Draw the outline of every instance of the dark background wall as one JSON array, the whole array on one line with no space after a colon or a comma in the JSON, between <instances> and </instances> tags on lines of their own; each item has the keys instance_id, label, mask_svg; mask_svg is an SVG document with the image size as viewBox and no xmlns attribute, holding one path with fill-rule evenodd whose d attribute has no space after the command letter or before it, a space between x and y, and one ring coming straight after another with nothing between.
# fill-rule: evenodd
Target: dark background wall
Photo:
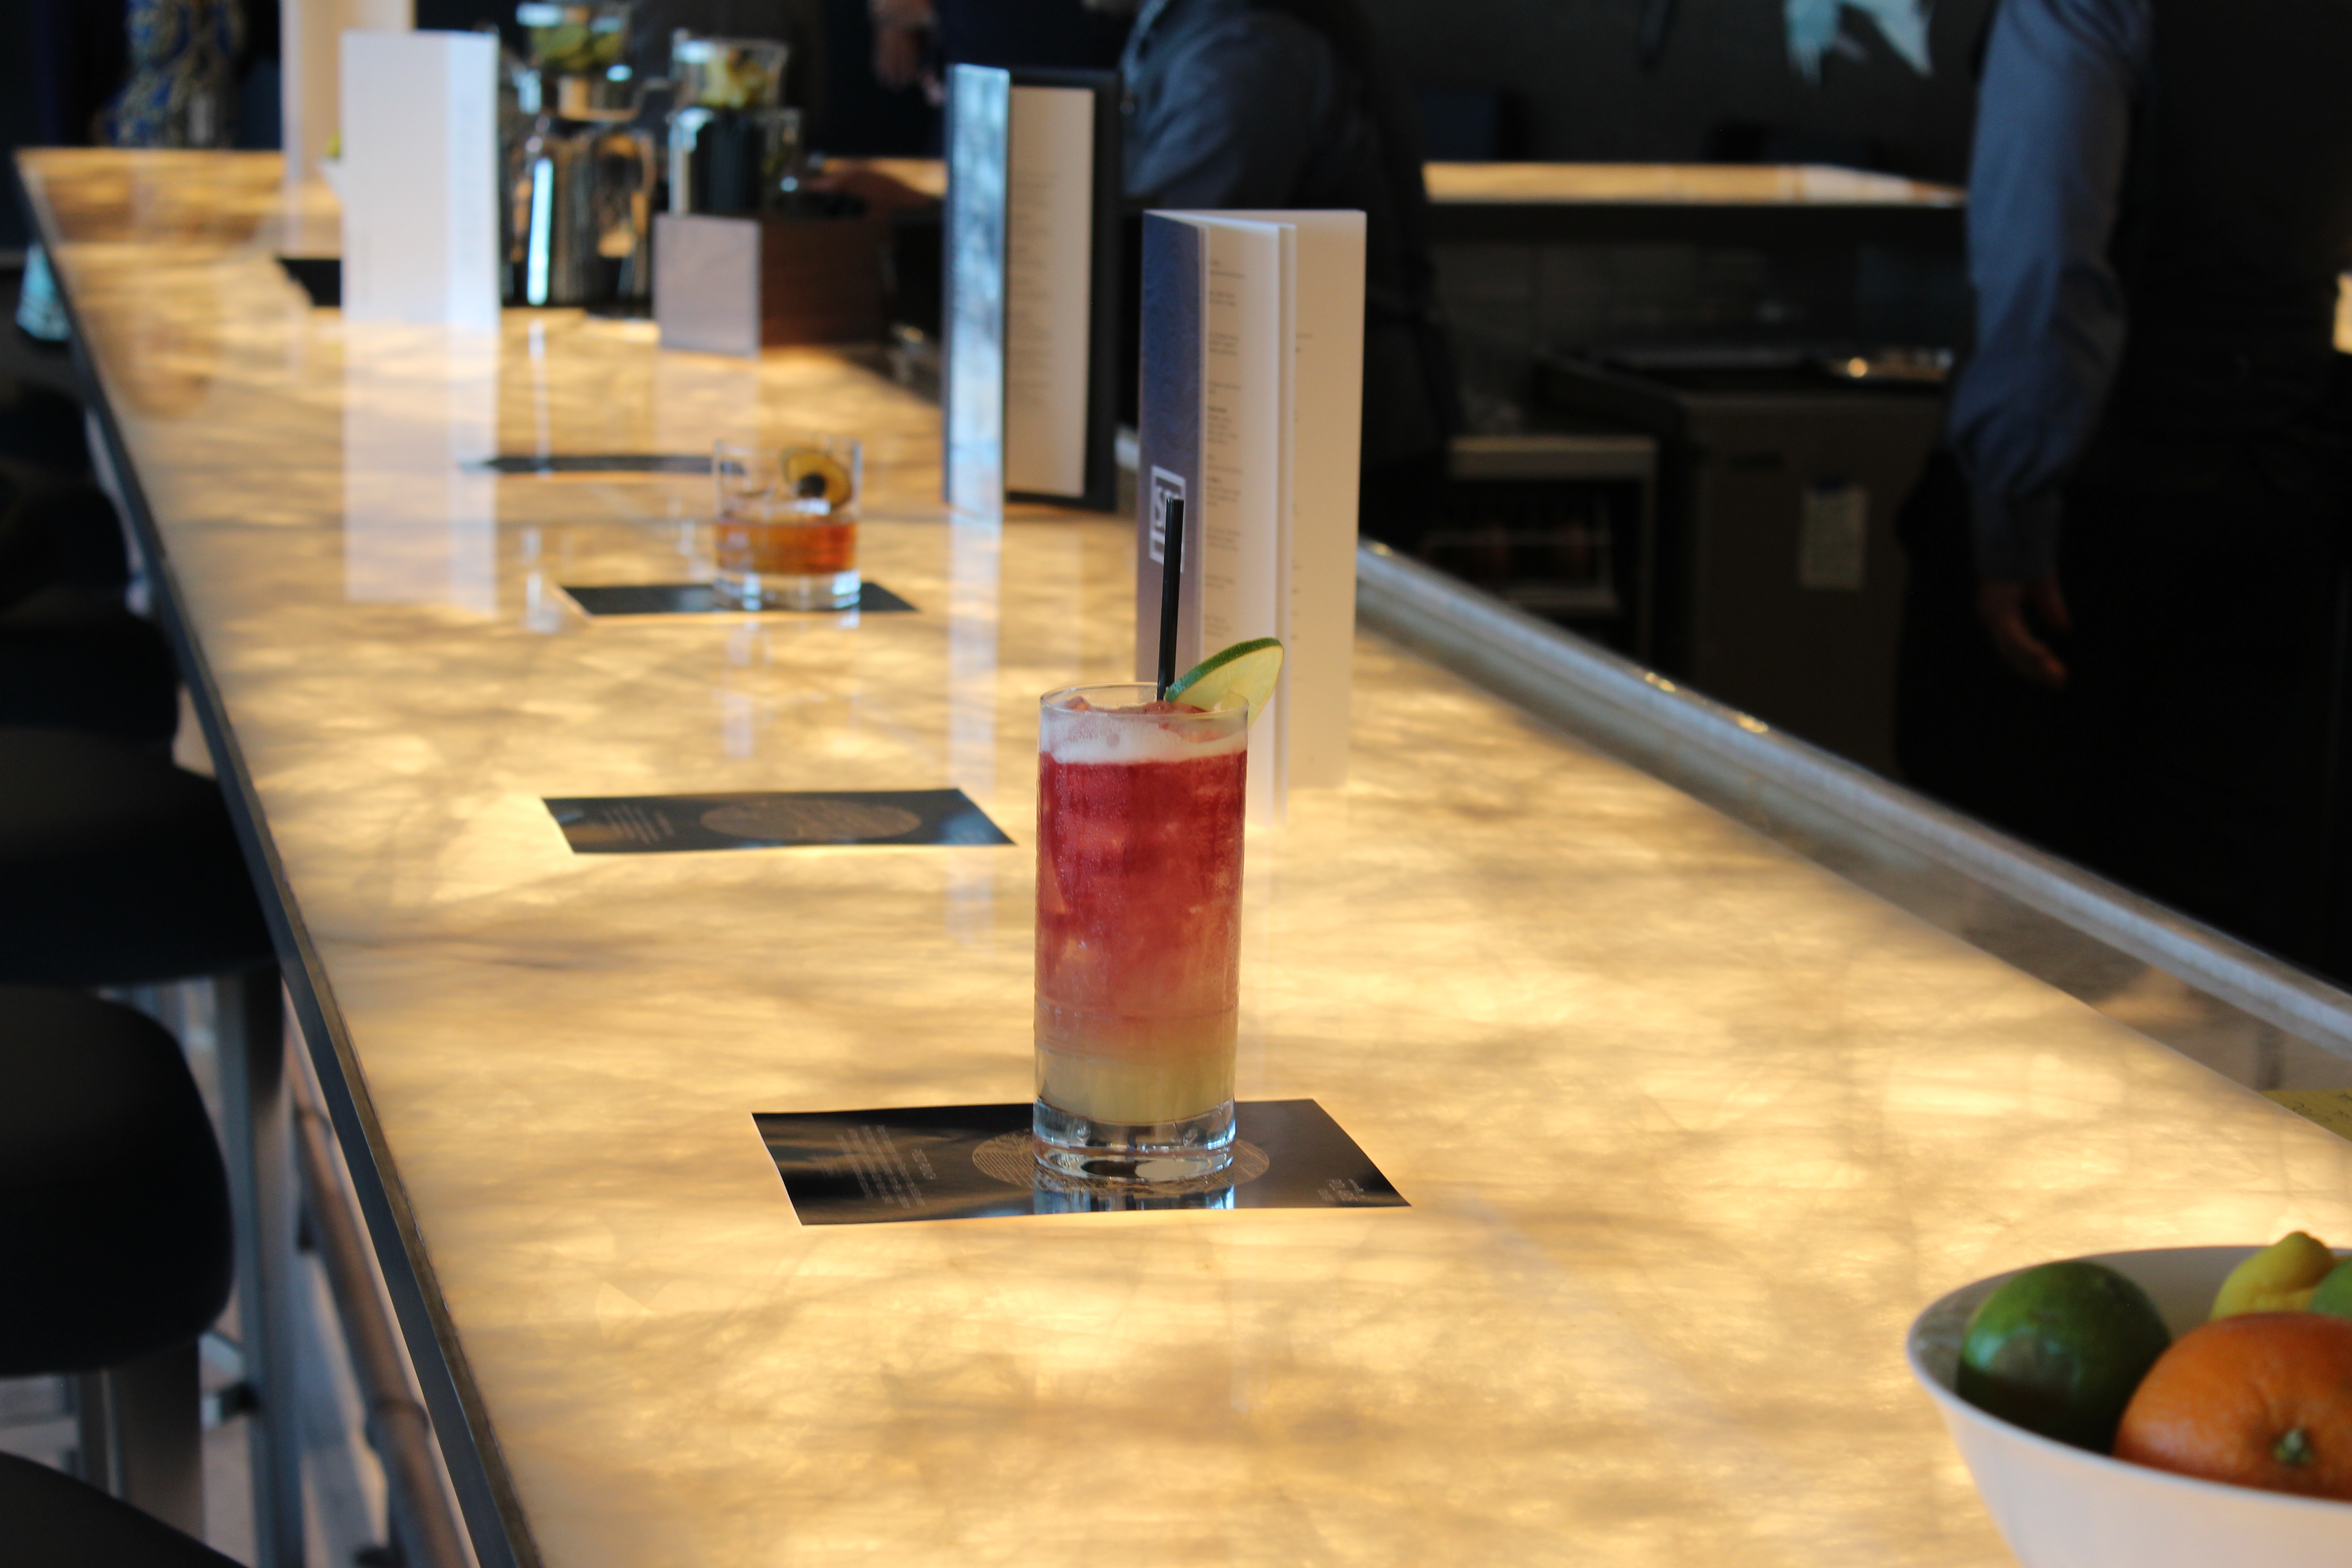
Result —
<instances>
[{"instance_id":1,"label":"dark background wall","mask_svg":"<svg viewBox=\"0 0 2352 1568\"><path fill-rule=\"evenodd\" d=\"M1639 68L1635 56L1645 0L1363 0L1416 86L1504 94L1503 154L1547 160L1846 162L1936 180L1963 177L1973 95L1970 59L1994 0L1939 0L1930 17L1931 77L1923 79L1896 57L1861 14L1848 11L1843 32L1857 55L1825 58L1819 84L1809 84L1788 63L1780 0L1674 0L1673 24L1655 73ZM62 136L32 124L40 73L56 68L32 47L36 12L71 15L94 0L0 0L0 137L9 146ZM791 12L798 26L821 9L828 30L856 35L841 52L845 66L868 50L859 0L699 0L730 25L754 33L784 30L734 13ZM418 0L419 22L450 27L511 16L509 0ZM24 243L13 202L0 202L0 250ZM908 133L895 125L874 142L898 152ZM245 145L269 145L274 129L254 124ZM274 0L258 0L262 34L275 13ZM256 80L257 110L275 89ZM257 57L276 52L257 38Z\"/></svg>"},{"instance_id":2,"label":"dark background wall","mask_svg":"<svg viewBox=\"0 0 2352 1568\"><path fill-rule=\"evenodd\" d=\"M30 5L0 3L0 146L10 150L39 140L32 79L33 19ZM28 242L25 221L12 173L0 180L0 250L19 250Z\"/></svg>"},{"instance_id":3,"label":"dark background wall","mask_svg":"<svg viewBox=\"0 0 2352 1568\"><path fill-rule=\"evenodd\" d=\"M1872 22L1848 10L1843 30L1863 58L1827 57L1818 86L1807 83L1788 62L1780 0L1675 0L1671 28L1656 74L1643 74L1635 61L1643 0L1363 0L1399 59L1423 88L1503 89L1516 100L1521 117L1521 155L1543 160L1654 161L1843 156L1917 177L1955 181L1964 174L1973 98L1971 58L1993 0L1939 0L1929 21L1932 76L1922 79L1885 44Z\"/></svg>"}]
</instances>

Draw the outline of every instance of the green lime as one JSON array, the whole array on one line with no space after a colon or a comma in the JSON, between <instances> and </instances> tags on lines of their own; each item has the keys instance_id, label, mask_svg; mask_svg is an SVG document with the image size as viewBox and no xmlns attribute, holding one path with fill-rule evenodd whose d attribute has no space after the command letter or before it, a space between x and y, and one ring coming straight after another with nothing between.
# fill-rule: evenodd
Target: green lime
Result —
<instances>
[{"instance_id":1,"label":"green lime","mask_svg":"<svg viewBox=\"0 0 2352 1568\"><path fill-rule=\"evenodd\" d=\"M2346 1318L2352 1318L2352 1258L2339 1263L2320 1281L2310 1300L2308 1310Z\"/></svg>"},{"instance_id":2,"label":"green lime","mask_svg":"<svg viewBox=\"0 0 2352 1568\"><path fill-rule=\"evenodd\" d=\"M1254 723L1275 689L1286 654L1282 643L1271 637L1238 642L1202 661L1171 684L1165 697L1210 711L1246 702L1250 722Z\"/></svg>"},{"instance_id":3,"label":"green lime","mask_svg":"<svg viewBox=\"0 0 2352 1568\"><path fill-rule=\"evenodd\" d=\"M1956 1386L1960 1396L1988 1412L2045 1436L2104 1453L2110 1449L2120 1416L2145 1373L2168 1347L2171 1337L2153 1302L2139 1286L2106 1267L2081 1259L2031 1268L2004 1283L1976 1309L1966 1329Z\"/></svg>"}]
</instances>

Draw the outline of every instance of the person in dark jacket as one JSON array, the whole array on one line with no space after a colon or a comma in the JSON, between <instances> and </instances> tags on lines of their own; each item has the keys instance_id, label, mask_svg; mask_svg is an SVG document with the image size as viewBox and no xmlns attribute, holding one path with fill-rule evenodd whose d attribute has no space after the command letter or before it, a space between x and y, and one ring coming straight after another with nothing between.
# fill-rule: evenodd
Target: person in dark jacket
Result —
<instances>
[{"instance_id":1,"label":"person in dark jacket","mask_svg":"<svg viewBox=\"0 0 2352 1568\"><path fill-rule=\"evenodd\" d=\"M1904 522L1912 554L1897 752L1912 782L2199 918L2306 964L2352 975L2342 893L2347 446L2352 401L2334 339L2339 274L2352 264L2352 126L2336 106L2352 55L2352 9L2334 0L2001 0L1986 57L1969 189L1969 252L1977 342L1954 395L1948 453L1915 496Z\"/></svg>"},{"instance_id":2,"label":"person in dark jacket","mask_svg":"<svg viewBox=\"0 0 2352 1568\"><path fill-rule=\"evenodd\" d=\"M1081 0L932 0L939 52L945 63L1015 68L1101 70L1115 69L1129 31L1126 17L1089 6Z\"/></svg>"},{"instance_id":3,"label":"person in dark jacket","mask_svg":"<svg viewBox=\"0 0 2352 1568\"><path fill-rule=\"evenodd\" d=\"M1431 490L1442 481L1447 438L1457 424L1452 368L1437 311L1417 118L1355 0L1145 0L1119 64L1129 100L1125 179L1129 198L1150 208L1360 209L1367 215L1367 307L1363 414L1364 531L1408 543L1425 520Z\"/></svg>"}]
</instances>

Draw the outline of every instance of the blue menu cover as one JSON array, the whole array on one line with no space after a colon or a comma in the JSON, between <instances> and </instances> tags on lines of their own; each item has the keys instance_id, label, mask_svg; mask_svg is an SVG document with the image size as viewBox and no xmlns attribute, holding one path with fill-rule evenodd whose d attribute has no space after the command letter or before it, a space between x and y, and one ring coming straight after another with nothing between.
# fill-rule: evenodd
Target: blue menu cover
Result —
<instances>
[{"instance_id":1,"label":"blue menu cover","mask_svg":"<svg viewBox=\"0 0 2352 1568\"><path fill-rule=\"evenodd\" d=\"M1170 499L1182 499L1186 516L1176 668L1183 670L1200 660L1200 546L1205 500L1202 426L1204 238L1194 224L1151 212L1144 216L1142 243L1139 437L1138 475L1137 669L1150 670L1157 658L1166 508Z\"/></svg>"},{"instance_id":2,"label":"blue menu cover","mask_svg":"<svg viewBox=\"0 0 2352 1568\"><path fill-rule=\"evenodd\" d=\"M945 237L943 489L950 505L961 511L992 515L1006 499L1115 510L1118 476L1115 453L1121 200L1120 85L1116 73L992 68L957 63L950 69L946 139L950 174ZM1063 242L1078 245L1077 289L1056 289L1038 271L1041 256L1067 256ZM1076 121L1054 114L1024 123L1024 100L1078 98ZM1042 470L1020 459L1040 441L1061 456ZM1084 372L1075 382L1039 371L1049 365ZM1083 216L1083 231L1064 227L1052 214ZM1061 389L1075 400L1037 399L1040 387ZM1063 360L1048 342L1076 346L1076 361ZM1061 208L1054 192L1076 203ZM1063 466L1083 453L1076 472Z\"/></svg>"},{"instance_id":3,"label":"blue menu cover","mask_svg":"<svg viewBox=\"0 0 2352 1568\"><path fill-rule=\"evenodd\" d=\"M989 516L1002 510L1004 394L1005 262L1011 72L997 68L956 64L950 69L947 149L950 175L945 218L944 500L957 510Z\"/></svg>"}]
</instances>

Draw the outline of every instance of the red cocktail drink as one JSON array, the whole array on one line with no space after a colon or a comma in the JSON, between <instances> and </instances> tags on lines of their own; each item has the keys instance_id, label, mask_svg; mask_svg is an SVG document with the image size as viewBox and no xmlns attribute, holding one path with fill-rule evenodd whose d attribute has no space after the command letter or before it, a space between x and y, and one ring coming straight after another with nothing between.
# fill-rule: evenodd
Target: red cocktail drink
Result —
<instances>
[{"instance_id":1,"label":"red cocktail drink","mask_svg":"<svg viewBox=\"0 0 2352 1568\"><path fill-rule=\"evenodd\" d=\"M1154 701L1150 687L1079 688L1045 698L1041 715L1035 993L1036 1122L1041 1161L1066 1173L1150 1181L1213 1173L1230 1162L1237 1005L1247 713L1239 707L1210 712Z\"/></svg>"}]
</instances>

